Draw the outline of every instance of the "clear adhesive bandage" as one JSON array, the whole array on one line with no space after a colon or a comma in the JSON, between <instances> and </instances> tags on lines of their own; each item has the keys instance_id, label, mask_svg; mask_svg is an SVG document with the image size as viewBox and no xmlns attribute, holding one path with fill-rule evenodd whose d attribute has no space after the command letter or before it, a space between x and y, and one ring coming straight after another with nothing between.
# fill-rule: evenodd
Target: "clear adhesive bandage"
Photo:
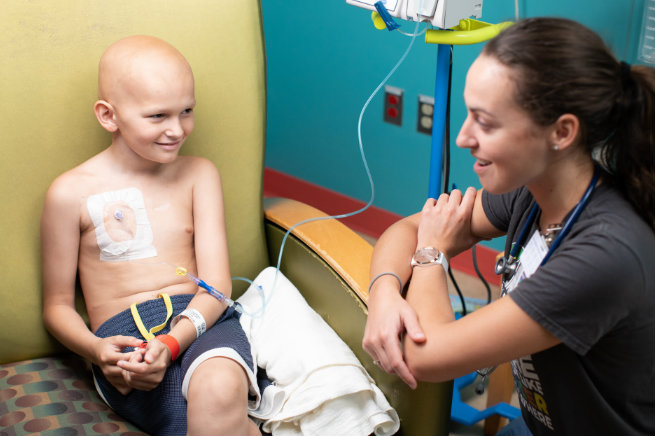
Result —
<instances>
[{"instance_id":1,"label":"clear adhesive bandage","mask_svg":"<svg viewBox=\"0 0 655 436\"><path fill-rule=\"evenodd\" d=\"M195 327L196 331L197 338L201 335L206 331L206 322L202 314L198 310L191 308L192 309L187 308L177 316L171 321L171 328L173 328L182 317L185 317L191 321Z\"/></svg>"},{"instance_id":2,"label":"clear adhesive bandage","mask_svg":"<svg viewBox=\"0 0 655 436\"><path fill-rule=\"evenodd\" d=\"M115 191L107 192L89 196L87 200L87 208L95 229L98 246L100 250L100 260L115 262L142 259L157 256L157 252L153 244L153 233L147 215L142 193L135 187ZM113 231L114 236L122 232L124 240L115 241L111 235Z\"/></svg>"}]
</instances>

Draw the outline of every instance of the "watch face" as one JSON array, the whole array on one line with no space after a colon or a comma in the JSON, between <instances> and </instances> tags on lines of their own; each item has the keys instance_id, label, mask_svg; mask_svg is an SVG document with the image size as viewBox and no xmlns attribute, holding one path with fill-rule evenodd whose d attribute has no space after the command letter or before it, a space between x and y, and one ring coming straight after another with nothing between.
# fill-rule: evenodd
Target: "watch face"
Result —
<instances>
[{"instance_id":1,"label":"watch face","mask_svg":"<svg viewBox=\"0 0 655 436\"><path fill-rule=\"evenodd\" d=\"M431 247L426 247L428 248L423 248L417 251L414 256L414 259L417 263L422 264L432 263L436 261L439 257L440 253L439 251Z\"/></svg>"}]
</instances>

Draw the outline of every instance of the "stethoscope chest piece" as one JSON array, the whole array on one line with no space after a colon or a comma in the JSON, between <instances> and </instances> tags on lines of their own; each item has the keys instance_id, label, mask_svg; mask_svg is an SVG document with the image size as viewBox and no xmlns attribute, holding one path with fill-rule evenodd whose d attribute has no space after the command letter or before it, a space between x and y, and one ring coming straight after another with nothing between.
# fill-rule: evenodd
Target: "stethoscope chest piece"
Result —
<instances>
[{"instance_id":1,"label":"stethoscope chest piece","mask_svg":"<svg viewBox=\"0 0 655 436\"><path fill-rule=\"evenodd\" d=\"M506 275L510 277L514 274L518 266L518 262L515 258L509 257L511 258L500 257L497 261L495 265L495 273L498 275Z\"/></svg>"},{"instance_id":2,"label":"stethoscope chest piece","mask_svg":"<svg viewBox=\"0 0 655 436\"><path fill-rule=\"evenodd\" d=\"M527 219L522 229L516 242L512 244L510 252L508 256L499 258L495 265L495 274L503 276L503 291L500 295L505 294L505 281L511 280L517 270L520 263L519 259L520 253L523 248L525 242L530 228L533 224L539 210L538 204L536 202L531 209ZM549 246L548 250L541 262L541 267L545 264L558 246L569 232L589 200L600 176L598 168L595 168L593 176L584 194L572 212L566 223L561 229L559 233Z\"/></svg>"}]
</instances>

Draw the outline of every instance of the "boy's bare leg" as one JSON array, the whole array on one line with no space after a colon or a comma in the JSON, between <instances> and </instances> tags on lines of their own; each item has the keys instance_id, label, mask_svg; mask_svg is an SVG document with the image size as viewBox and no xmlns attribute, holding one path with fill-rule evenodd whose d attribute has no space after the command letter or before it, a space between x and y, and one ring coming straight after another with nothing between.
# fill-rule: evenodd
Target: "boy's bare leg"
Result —
<instances>
[{"instance_id":1,"label":"boy's bare leg","mask_svg":"<svg viewBox=\"0 0 655 436\"><path fill-rule=\"evenodd\" d=\"M231 359L218 357L209 359L200 364L191 377L188 388L187 421L187 434L192 435L210 434L221 435L257 435L261 434L254 422L250 420L247 414L248 382L247 378L242 367Z\"/></svg>"}]
</instances>

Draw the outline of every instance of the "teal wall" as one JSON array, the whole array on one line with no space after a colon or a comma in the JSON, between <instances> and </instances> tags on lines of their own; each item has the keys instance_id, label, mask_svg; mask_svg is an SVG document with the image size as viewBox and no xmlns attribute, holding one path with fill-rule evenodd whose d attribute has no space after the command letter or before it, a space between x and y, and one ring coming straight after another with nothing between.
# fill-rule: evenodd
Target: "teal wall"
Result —
<instances>
[{"instance_id":1,"label":"teal wall","mask_svg":"<svg viewBox=\"0 0 655 436\"><path fill-rule=\"evenodd\" d=\"M311 1L307 0L262 0L267 56L268 115L266 166L366 202L371 195L367 177L361 160L357 135L357 121L363 105L371 93L396 63L410 42L410 38L394 32L376 30L372 25L369 11L348 5L342 0ZM410 55L387 83L404 90L403 125L399 127L382 122L382 95L378 93L365 114L362 126L363 147L375 184L375 206L404 216L418 211L426 198L427 192L431 137L416 131L418 94L433 95L437 46L425 44L423 37L417 37ZM620 58L635 63L644 0L519 0L520 17L549 15L567 17L581 22L598 32ZM482 44L470 46L456 46L454 50L451 115L451 141L452 145L451 180L461 187L481 185L472 170L473 161L468 152L457 148L453 143L466 112L461 98L467 69L481 50ZM485 0L481 20L493 23L515 19L514 0ZM412 33L415 24L405 22L401 29ZM501 250L502 242L489 242L490 247Z\"/></svg>"}]
</instances>

